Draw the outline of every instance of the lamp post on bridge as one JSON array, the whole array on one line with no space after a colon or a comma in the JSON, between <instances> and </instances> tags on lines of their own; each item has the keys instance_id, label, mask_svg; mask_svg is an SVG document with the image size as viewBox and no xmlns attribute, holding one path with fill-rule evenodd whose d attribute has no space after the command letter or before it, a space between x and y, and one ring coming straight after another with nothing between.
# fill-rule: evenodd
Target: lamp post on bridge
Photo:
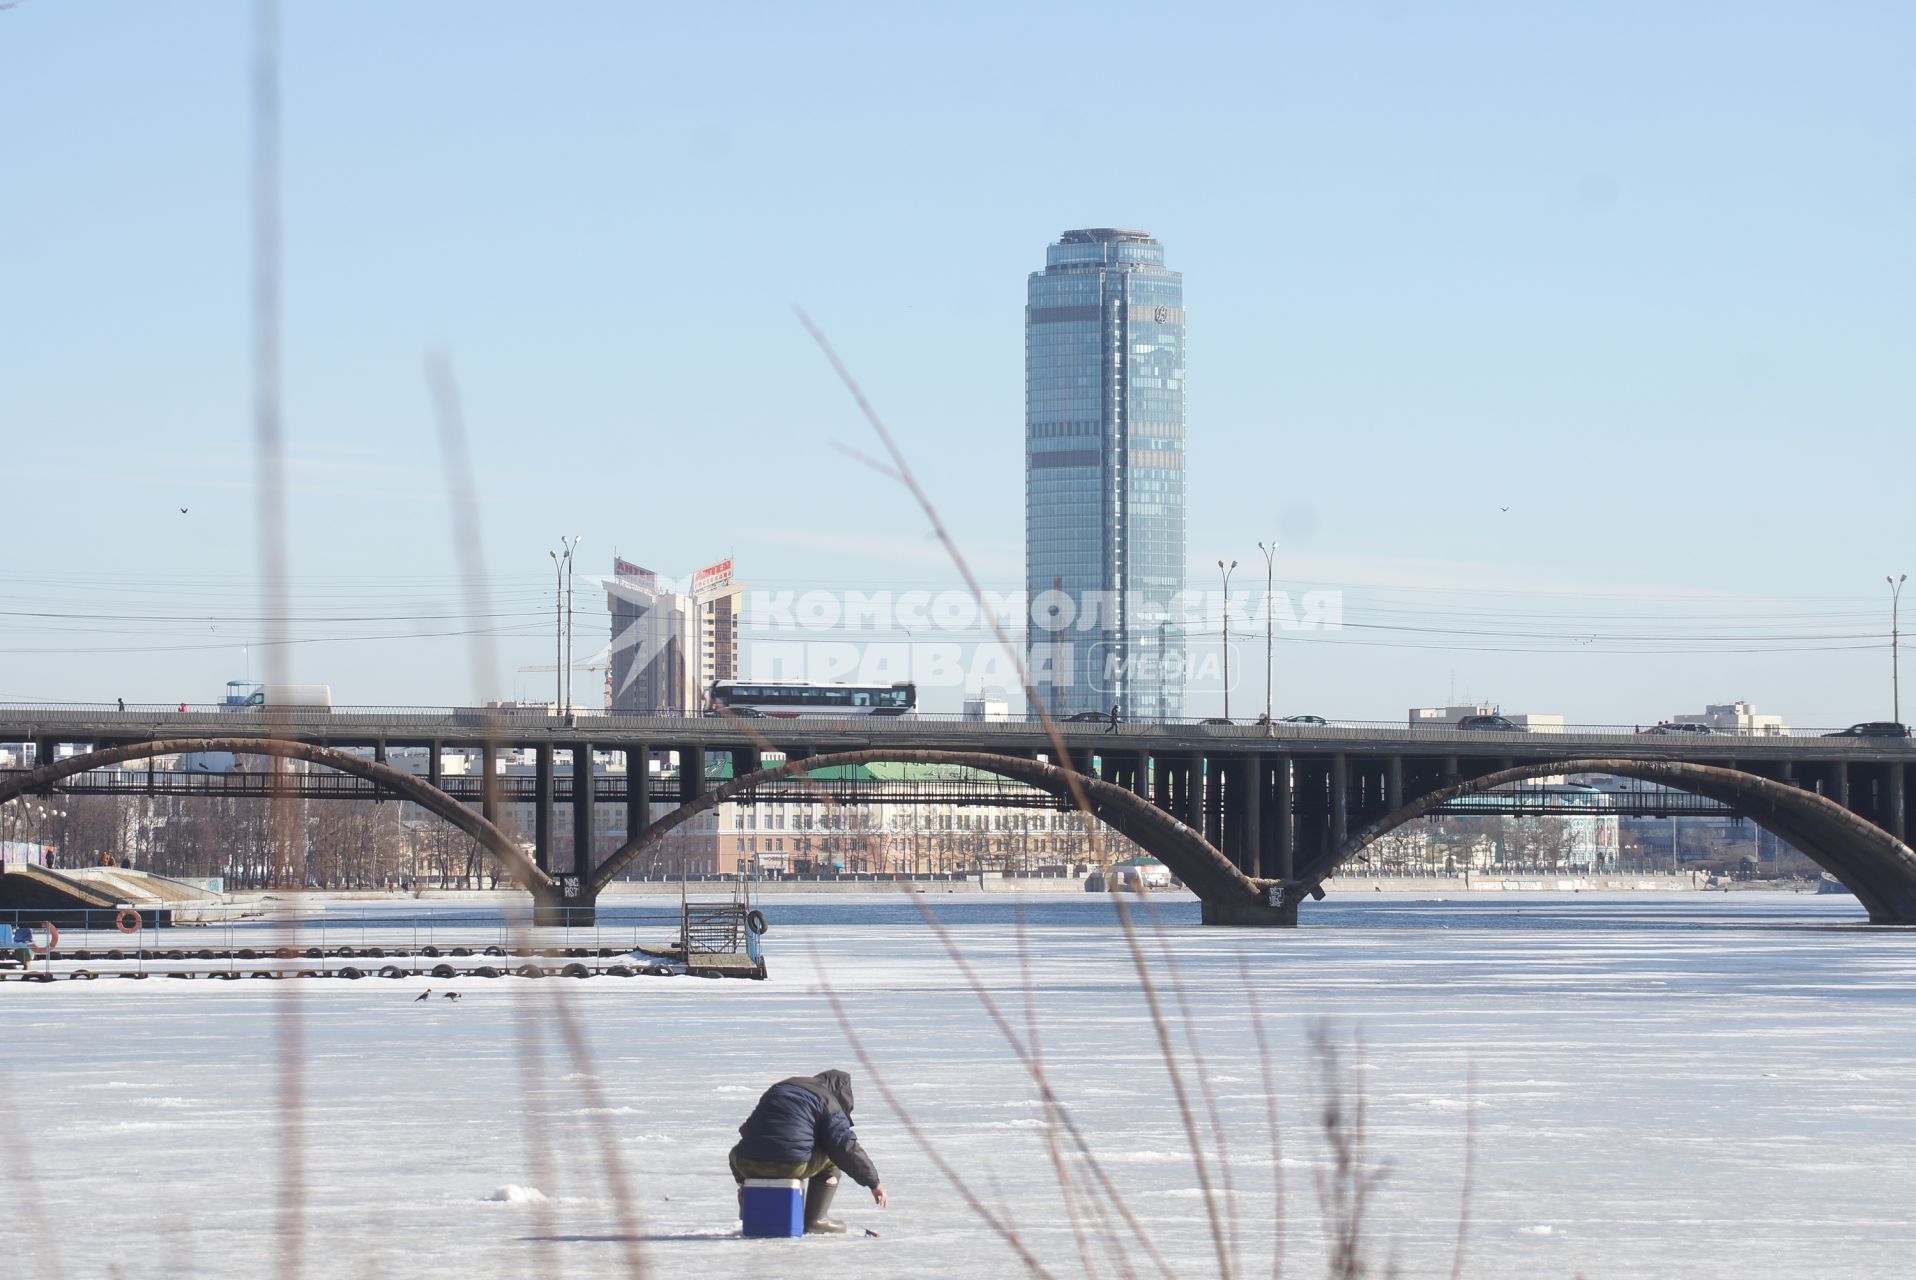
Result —
<instances>
[{"instance_id":1,"label":"lamp post on bridge","mask_svg":"<svg viewBox=\"0 0 1916 1280\"><path fill-rule=\"evenodd\" d=\"M1223 702L1223 718L1228 721L1230 717L1230 663L1228 618L1229 610L1229 576L1239 563L1233 559L1227 567L1221 558L1218 563L1223 583L1222 624L1223 680L1224 685Z\"/></svg>"},{"instance_id":2,"label":"lamp post on bridge","mask_svg":"<svg viewBox=\"0 0 1916 1280\"><path fill-rule=\"evenodd\" d=\"M1266 700L1264 715L1267 733L1274 732L1272 692L1273 684L1273 630L1274 608L1273 599L1274 577L1274 556L1279 544L1273 538L1268 547L1262 541L1257 544L1267 563L1267 585L1265 603L1267 622Z\"/></svg>"},{"instance_id":3,"label":"lamp post on bridge","mask_svg":"<svg viewBox=\"0 0 1916 1280\"><path fill-rule=\"evenodd\" d=\"M1899 601L1901 588L1906 579L1907 574L1900 574L1893 577L1886 577L1892 593L1892 676L1893 720L1898 724L1902 723L1900 713L1899 659Z\"/></svg>"},{"instance_id":4,"label":"lamp post on bridge","mask_svg":"<svg viewBox=\"0 0 1916 1280\"><path fill-rule=\"evenodd\" d=\"M549 549L548 553L555 566L555 715L564 716L567 712L569 693L569 647L567 630L570 611L570 575L573 553L580 539L576 536L569 539L562 536L560 542L562 550Z\"/></svg>"}]
</instances>

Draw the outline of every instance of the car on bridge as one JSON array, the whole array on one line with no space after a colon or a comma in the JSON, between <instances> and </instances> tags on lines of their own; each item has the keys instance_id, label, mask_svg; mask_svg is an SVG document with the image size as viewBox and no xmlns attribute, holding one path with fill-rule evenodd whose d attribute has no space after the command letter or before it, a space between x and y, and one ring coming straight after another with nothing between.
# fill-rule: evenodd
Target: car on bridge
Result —
<instances>
[{"instance_id":1,"label":"car on bridge","mask_svg":"<svg viewBox=\"0 0 1916 1280\"><path fill-rule=\"evenodd\" d=\"M1456 723L1455 728L1461 731L1495 731L1521 733L1524 729L1503 715L1486 714L1464 716Z\"/></svg>"},{"instance_id":2,"label":"car on bridge","mask_svg":"<svg viewBox=\"0 0 1916 1280\"><path fill-rule=\"evenodd\" d=\"M1319 726L1325 726L1329 723L1324 717L1308 714L1299 714L1282 717L1280 723L1300 725Z\"/></svg>"},{"instance_id":3,"label":"car on bridge","mask_svg":"<svg viewBox=\"0 0 1916 1280\"><path fill-rule=\"evenodd\" d=\"M1822 736L1869 738L1891 738L1908 739L1912 735L1909 726L1896 722L1864 722L1852 725L1845 729L1828 733Z\"/></svg>"},{"instance_id":4,"label":"car on bridge","mask_svg":"<svg viewBox=\"0 0 1916 1280\"><path fill-rule=\"evenodd\" d=\"M1104 723L1109 719L1108 713L1096 711L1081 711L1064 717L1064 723Z\"/></svg>"},{"instance_id":5,"label":"car on bridge","mask_svg":"<svg viewBox=\"0 0 1916 1280\"><path fill-rule=\"evenodd\" d=\"M1718 731L1707 725L1694 722L1665 722L1639 730L1639 734L1656 735L1705 736L1714 735Z\"/></svg>"}]
</instances>

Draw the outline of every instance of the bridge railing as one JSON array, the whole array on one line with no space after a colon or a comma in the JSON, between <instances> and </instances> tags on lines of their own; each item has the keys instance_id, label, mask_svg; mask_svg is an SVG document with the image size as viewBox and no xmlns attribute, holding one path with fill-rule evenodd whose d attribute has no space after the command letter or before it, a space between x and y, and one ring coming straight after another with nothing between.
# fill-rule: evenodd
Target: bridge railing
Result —
<instances>
[{"instance_id":1,"label":"bridge railing","mask_svg":"<svg viewBox=\"0 0 1916 1280\"><path fill-rule=\"evenodd\" d=\"M737 731L772 734L794 730L877 738L894 735L969 737L984 732L1037 735L1043 722L1033 714L972 720L959 713L921 712L910 718L748 718L734 722L701 713L609 712L563 716L536 710L391 705L242 709L207 703L132 704L50 701L0 703L0 721L18 732L56 730L64 726L109 727L152 735L253 736L269 724L284 723L298 730L374 730L409 738L439 735L464 741L491 729L507 737L521 729L547 735L566 730L632 732L664 748L693 727L702 738ZM1823 738L1840 745L1892 748L1910 741L1891 738L1828 738L1840 730L1830 727L1796 727L1783 734L1661 734L1654 724L1584 723L1508 732L1407 725L1403 720L1327 719L1326 724L1260 723L1250 718L1189 717L1165 721L1122 721L1114 728L1103 719L1057 721L1068 738L1179 736L1234 741L1258 739L1307 744L1322 740L1379 740L1442 743L1632 743L1645 748L1758 750Z\"/></svg>"}]
</instances>

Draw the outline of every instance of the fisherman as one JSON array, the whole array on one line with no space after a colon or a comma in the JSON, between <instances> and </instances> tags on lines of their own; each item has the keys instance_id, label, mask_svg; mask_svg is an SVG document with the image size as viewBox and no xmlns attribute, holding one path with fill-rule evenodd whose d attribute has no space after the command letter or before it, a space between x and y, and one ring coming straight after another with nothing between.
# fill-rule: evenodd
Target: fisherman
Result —
<instances>
[{"instance_id":1,"label":"fisherman","mask_svg":"<svg viewBox=\"0 0 1916 1280\"><path fill-rule=\"evenodd\" d=\"M874 1164L861 1146L852 1127L853 1093L849 1075L841 1070L827 1070L815 1076L792 1077L775 1084L762 1095L750 1117L740 1128L741 1139L729 1152L730 1170L741 1187L748 1177L807 1180L804 1221L807 1234L845 1233L845 1224L826 1217L842 1171L870 1190L876 1205L886 1207L889 1201Z\"/></svg>"}]
</instances>

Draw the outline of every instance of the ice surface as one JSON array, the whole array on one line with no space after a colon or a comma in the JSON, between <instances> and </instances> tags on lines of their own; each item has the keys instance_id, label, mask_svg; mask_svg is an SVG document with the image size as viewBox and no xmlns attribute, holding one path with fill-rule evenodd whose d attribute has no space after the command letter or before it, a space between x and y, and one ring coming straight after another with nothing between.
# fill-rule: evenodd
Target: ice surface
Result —
<instances>
[{"instance_id":1,"label":"ice surface","mask_svg":"<svg viewBox=\"0 0 1916 1280\"><path fill-rule=\"evenodd\" d=\"M233 1277L272 1274L287 1123L302 1139L306 1276L622 1275L621 1225L601 1144L623 1160L645 1263L655 1277L1005 1277L1022 1269L908 1136L845 1041L825 991L836 992L865 1049L923 1133L1057 1277L1083 1274L1032 1087L956 967L908 903L891 897L772 899L769 983L674 979L7 983L0 987L0 1254L23 1273ZM1865 927L1854 900L1809 895L1579 895L1435 903L1383 894L1310 905L1298 931L1199 929L1190 903L1166 907L1164 933L1193 1012L1210 1097L1186 1074L1207 1149L1210 1105L1223 1117L1227 1160L1212 1160L1213 1183L1229 1181L1243 1275L1269 1272L1274 1170L1283 1171L1286 1274L1324 1274L1315 1187L1326 1153L1317 1132L1310 1037L1322 1025L1353 1043L1374 1158L1388 1164L1371 1225L1376 1254L1411 1276L1449 1275L1467 1125L1475 1125L1478 1154L1466 1276L1902 1277L1915 1240L1916 1126L1906 1099L1916 1079L1916 934ZM1137 976L1106 897L1028 899L978 896L930 901L1020 1036L1034 1025L1053 1083L1161 1253L1187 1278L1216 1274L1209 1218ZM725 1153L754 1097L777 1077L834 1067L853 1070L861 1135L886 1176L889 1211L847 1184L833 1206L853 1235L777 1242L739 1239ZM1254 972L1273 1054L1282 1148L1273 1150L1241 962ZM1084 1191L1076 1202L1101 1275L1118 1274L1102 1250L1116 1242L1141 1275L1156 1272ZM558 1000L586 1032L591 1074L566 1052ZM298 1077L279 1071L287 1013L297 1012ZM1177 1023L1172 971L1147 939L1154 980ZM422 984L466 998L412 1004Z\"/></svg>"}]
</instances>

